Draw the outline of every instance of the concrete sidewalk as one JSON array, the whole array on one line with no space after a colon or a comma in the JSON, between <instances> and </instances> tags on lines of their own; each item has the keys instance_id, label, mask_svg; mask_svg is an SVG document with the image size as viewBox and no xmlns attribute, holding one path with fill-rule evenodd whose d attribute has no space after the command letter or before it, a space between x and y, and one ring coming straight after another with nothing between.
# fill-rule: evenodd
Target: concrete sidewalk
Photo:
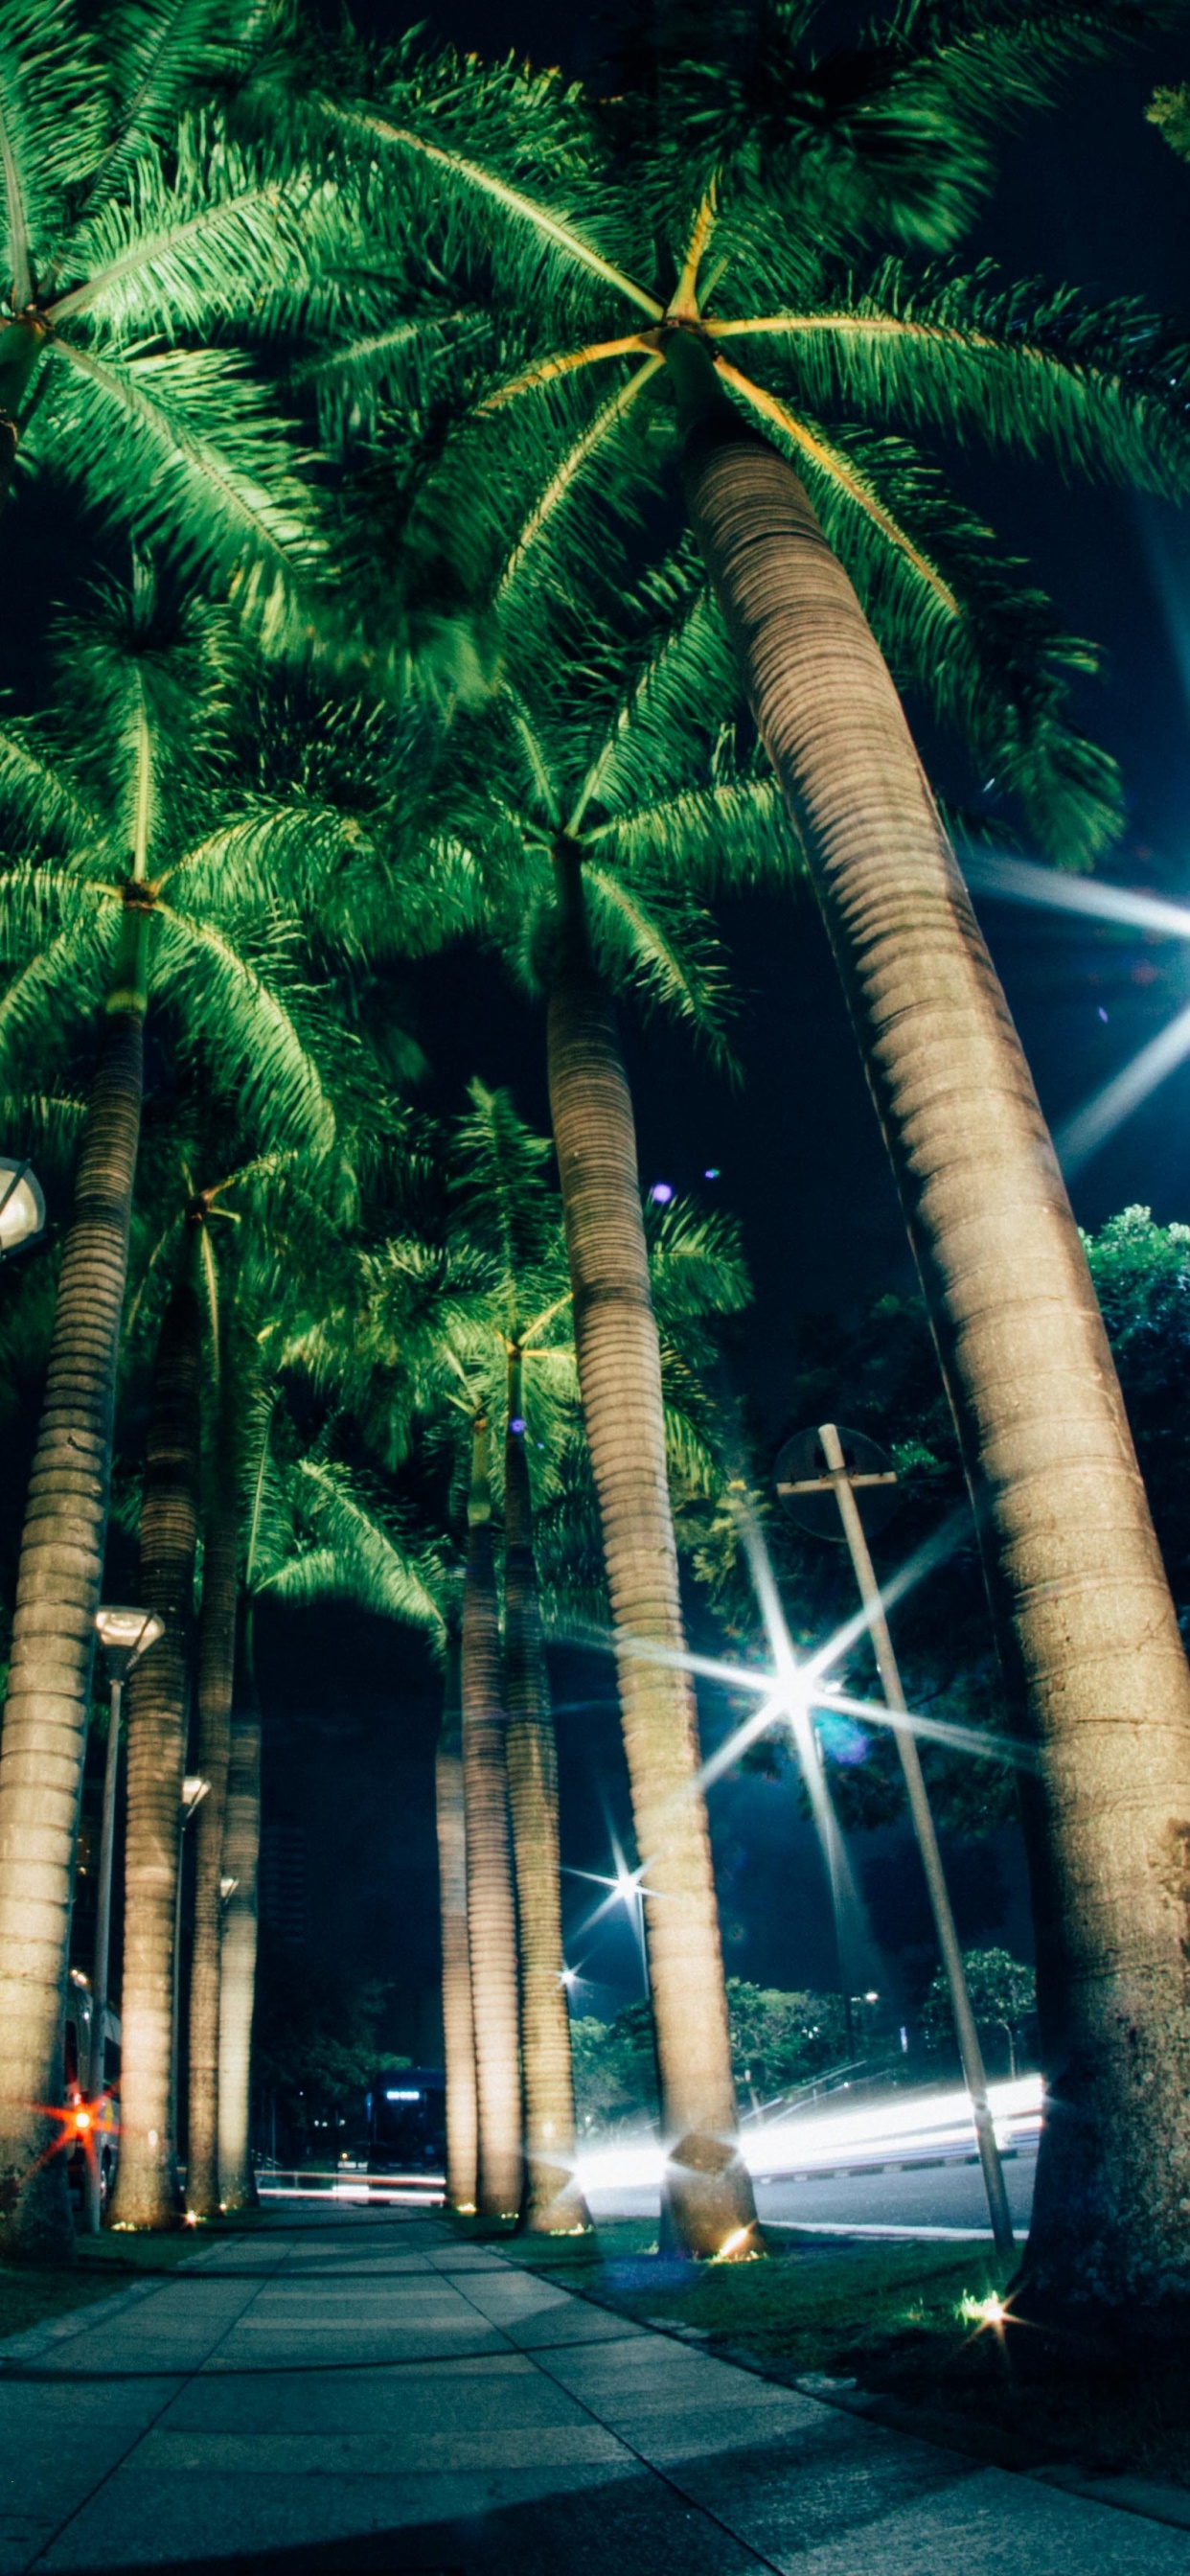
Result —
<instances>
[{"instance_id":1,"label":"concrete sidewalk","mask_svg":"<svg viewBox=\"0 0 1190 2576\"><path fill-rule=\"evenodd\" d=\"M275 2217L250 2237L213 2240L183 2272L0 2345L0 2576L33 2569L92 2575L132 2567L277 2571L399 2571L408 2576L683 2576L742 2576L759 2568L818 2576L1010 2576L1190 2576L1190 2534L1067 2494L865 2422L599 2309L482 2247L460 2244L444 2221L423 2214L308 2210Z\"/></svg>"}]
</instances>

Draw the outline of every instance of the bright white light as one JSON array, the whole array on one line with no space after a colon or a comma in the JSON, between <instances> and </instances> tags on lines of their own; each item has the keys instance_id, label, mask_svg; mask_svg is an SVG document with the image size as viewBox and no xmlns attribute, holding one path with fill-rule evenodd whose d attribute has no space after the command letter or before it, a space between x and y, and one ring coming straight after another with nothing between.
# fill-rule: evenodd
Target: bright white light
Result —
<instances>
[{"instance_id":1,"label":"bright white light","mask_svg":"<svg viewBox=\"0 0 1190 2576\"><path fill-rule=\"evenodd\" d=\"M1185 1008L1107 1084L1055 1131L1054 1142L1066 1178L1072 1178L1108 1138L1190 1054L1190 1006Z\"/></svg>"},{"instance_id":2,"label":"bright white light","mask_svg":"<svg viewBox=\"0 0 1190 2576\"><path fill-rule=\"evenodd\" d=\"M925 2155L961 2158L974 2154L976 2145L970 2097L958 2088L942 2092L897 2093L880 2103L838 2110L811 2106L777 2119L751 2122L740 2132L739 2153L752 2175L765 2178L830 2171L853 2164L897 2163ZM584 2194L660 2190L665 2160L664 2147L652 2133L643 2132L604 2146L591 2144L577 2158L576 2175ZM989 2087L989 2101L1000 2149L1033 2143L1041 2127L1043 2079L1035 2074Z\"/></svg>"},{"instance_id":3,"label":"bright white light","mask_svg":"<svg viewBox=\"0 0 1190 2576\"><path fill-rule=\"evenodd\" d=\"M1114 922L1178 939L1190 941L1190 908L1152 895L1075 876L981 848L963 846L962 868L970 888L1020 904Z\"/></svg>"}]
</instances>

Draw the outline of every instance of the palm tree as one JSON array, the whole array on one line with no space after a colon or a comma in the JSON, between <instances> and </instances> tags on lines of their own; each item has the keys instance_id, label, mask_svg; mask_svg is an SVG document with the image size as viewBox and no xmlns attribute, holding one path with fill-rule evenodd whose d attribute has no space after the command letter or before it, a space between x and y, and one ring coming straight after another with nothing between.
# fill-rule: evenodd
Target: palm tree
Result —
<instances>
[{"instance_id":1,"label":"palm tree","mask_svg":"<svg viewBox=\"0 0 1190 2576\"><path fill-rule=\"evenodd\" d=\"M488 1418L481 1411L472 1422L472 1470L467 1510L468 1537L462 1615L462 1750L467 1863L467 1916L475 2049L479 2145L476 2205L482 2216L516 2217L521 2205L523 2183L517 1918L509 1798L499 1610L492 1543Z\"/></svg>"},{"instance_id":2,"label":"palm tree","mask_svg":"<svg viewBox=\"0 0 1190 2576\"><path fill-rule=\"evenodd\" d=\"M273 631L292 614L303 579L316 561L309 502L297 473L299 458L266 392L234 345L235 337L299 326L316 268L322 197L277 146L235 140L211 108L214 93L248 68L266 16L238 0L228 10L148 0L132 14L110 3L88 14L54 0L29 0L0 31L0 110L4 131L4 309L0 316L0 495L42 473L72 487L83 509L141 545L163 546L221 585L237 575L241 596Z\"/></svg>"},{"instance_id":3,"label":"palm tree","mask_svg":"<svg viewBox=\"0 0 1190 2576\"><path fill-rule=\"evenodd\" d=\"M448 1617L443 1714L435 1767L435 1794L440 1893L443 2023L446 2088L446 2196L448 2207L464 2215L476 2210L478 2183L478 2116L475 2037L467 1923L467 1875L462 1730L461 1646L457 1617Z\"/></svg>"},{"instance_id":4,"label":"palm tree","mask_svg":"<svg viewBox=\"0 0 1190 2576\"><path fill-rule=\"evenodd\" d=\"M567 2027L558 2030L563 2001L555 1754L541 1650L534 1500L527 1471L530 1441L552 1607L567 1616L588 1576L575 1542L574 1509L590 1478L577 1438L577 1382L569 1273L558 1201L543 1177L548 1148L522 1125L506 1096L472 1083L471 1106L443 1154L423 1140L423 1185L407 1206L405 1228L365 1253L331 1303L328 1337L307 1343L300 1354L345 1395L390 1468L408 1463L416 1419L452 1453L465 1426L471 1458L468 1598L473 1610L471 1809L479 1808L480 1839L468 1830L467 1875L473 1954L495 1995L485 2024L476 1991L475 2048L480 2074L480 2166L484 2118L500 2120L499 2149L510 2172L509 2107L517 2097L514 1951L508 1877L505 1760L510 1778L522 1999L521 2031L530 2173L524 2220L533 2227L581 2224L581 2206L566 2170L574 2122ZM705 1351L705 1317L743 1303L747 1292L730 1230L678 1207L654 1211L648 1265L663 1321L664 1447L682 1495L713 1492L720 1476L693 1388ZM488 1423L505 1406L505 1689L501 1702L496 1654L497 1605L488 1529L493 1508ZM501 851L485 856L529 940L532 907L548 904L549 867L534 846L514 876L501 877ZM487 732L478 755L498 803L508 782ZM652 933L651 960L661 933L638 893L620 908ZM451 1176L446 1209L435 1195L436 1162ZM493 2213L509 2207L505 2176L489 2202ZM461 2042L465 2120L472 2058Z\"/></svg>"},{"instance_id":5,"label":"palm tree","mask_svg":"<svg viewBox=\"0 0 1190 2576\"><path fill-rule=\"evenodd\" d=\"M542 1179L549 1148L519 1121L508 1096L471 1082L471 1110L455 1136L456 1190L468 1242L488 1250L494 1265L488 1304L507 1378L504 1460L504 1687L508 1789L513 1844L520 1975L525 2167L521 2220L534 2233L572 2232L590 2222L574 2173L575 2115L561 1915L557 1756L541 1621L527 1437L531 1421L536 1442L544 1449L549 1414L556 1413L560 1362L564 1395L569 1395L573 1355L556 1347L559 1327L569 1328L570 1295L559 1237L556 1200Z\"/></svg>"},{"instance_id":6,"label":"palm tree","mask_svg":"<svg viewBox=\"0 0 1190 2576\"><path fill-rule=\"evenodd\" d=\"M1143 317L958 273L871 260L870 236L949 247L991 176L988 129L1007 107L1044 96L1056 67L1116 41L1116 12L997 5L942 14L921 0L844 66L796 59L799 11L757 12L754 42L658 72L646 153L628 142L619 172L558 83L479 68L448 97L445 67L403 62L387 93L336 111L399 169L403 220L432 258L438 224L480 221L524 363L487 393L488 417L505 428L504 485L518 462L509 411L532 404L533 496L503 578L506 607L574 532L653 443L655 390L673 386L687 501L764 741L805 847L896 1174L963 1446L1011 1697L1043 1764L1026 1822L1040 1954L1039 2007L1051 2095L1026 2270L1036 2308L1150 2303L1187 2277L1177 2174L1190 2148L1180 1903L1169 1896L1167 1824L1190 1800L1190 1683L1087 1266L1027 1068L880 648L944 715L957 715L1021 798L1033 829L1064 855L1093 848L1105 832L1104 767L1063 726L1055 688L1072 655L1037 612L1034 649L1015 672L1002 667L999 583L983 531L955 506L920 453L884 425L937 426L1162 489L1183 489L1188 461L1181 368ZM471 488L484 497L499 477L470 456ZM1121 1868L1117 1818L1127 1808L1133 1861ZM1138 1699L1149 1714L1141 1767L1133 1732ZM736 340L758 353L746 371L726 353ZM662 274L654 242L675 246Z\"/></svg>"},{"instance_id":7,"label":"palm tree","mask_svg":"<svg viewBox=\"0 0 1190 2576\"><path fill-rule=\"evenodd\" d=\"M121 2143L113 2223L134 2228L168 2228L176 2218L174 1959L183 1780L187 1746L196 1558L200 1519L202 1321L194 1274L197 1230L193 1228L166 1312L156 1358L140 1523L139 1599L162 1619L162 1633L129 1677L124 1957L122 1991Z\"/></svg>"},{"instance_id":8,"label":"palm tree","mask_svg":"<svg viewBox=\"0 0 1190 2576\"><path fill-rule=\"evenodd\" d=\"M288 818L260 808L213 822L213 792L232 667L225 621L191 601L173 599L141 568L129 593L102 593L92 614L58 636L60 681L52 723L12 723L0 738L0 794L9 858L0 875L0 943L11 973L0 1006L0 1066L15 1088L33 1056L36 1081L94 1014L106 1032L91 1090L25 1523L0 1769L0 2207L12 2242L63 2241L68 2215L54 2163L41 2163L44 2120L27 2106L54 2101L66 1963L75 1825L108 1499L114 1395L143 1084L143 1024L150 988L188 1047L197 1044L208 1071L276 1141L326 1144L334 1117L309 1041L321 1014L299 991L293 969L299 925L275 901L268 836L289 830ZM60 1785L48 1802L40 1783L49 1776Z\"/></svg>"},{"instance_id":9,"label":"palm tree","mask_svg":"<svg viewBox=\"0 0 1190 2576\"><path fill-rule=\"evenodd\" d=\"M221 1314L215 1310L211 1346L217 1416L213 1458L203 1533L203 1570L195 1684L198 1719L198 1770L209 1786L196 1820L193 1934L189 2004L186 2204L198 2218L214 2218L220 2208L219 2135L220 2014L223 1878L239 1876L226 1862L233 1707L239 1564L238 1424L227 1331Z\"/></svg>"},{"instance_id":10,"label":"palm tree","mask_svg":"<svg viewBox=\"0 0 1190 2576\"><path fill-rule=\"evenodd\" d=\"M299 1606L339 1600L420 1629L438 1654L446 1648L446 1583L440 1556L394 1509L370 1480L333 1455L334 1418L312 1439L299 1428L265 1345L279 1358L294 1318L283 1314L274 1332L252 1337L260 1363L255 1387L240 1379L241 1580L222 1874L232 1881L223 1910L219 2010L218 2139L219 2203L226 2210L250 2205L255 2196L250 2154L250 2077L257 1946L261 1723L255 1661L255 1613L262 1599Z\"/></svg>"},{"instance_id":11,"label":"palm tree","mask_svg":"<svg viewBox=\"0 0 1190 2576\"><path fill-rule=\"evenodd\" d=\"M248 1618L241 1622L242 1653L237 1657L229 1745L222 1869L230 1884L223 1910L219 1956L217 2145L219 2206L229 2212L254 2205L256 2197L250 2150L251 2048L257 1961L260 1816L261 1719L252 1658Z\"/></svg>"},{"instance_id":12,"label":"palm tree","mask_svg":"<svg viewBox=\"0 0 1190 2576\"><path fill-rule=\"evenodd\" d=\"M550 644L524 622L509 643L506 692L476 724L452 822L442 830L453 858L465 847L486 907L487 927L529 982L541 977L543 953L553 946L547 1038L550 1093L573 1295L573 1327L587 1436L598 1490L613 1620L624 1635L662 1647L660 1659L622 1658L619 1679L638 1851L647 1870L649 1961L671 2164L666 2221L691 2252L746 2251L755 2214L749 2180L732 2144L736 2123L721 1953L691 1685L681 1666L685 1650L668 1484L660 1356L653 1316L631 1101L603 967L630 973L719 1042L723 976L698 888L799 871L772 786L732 745L735 681L720 629L687 563L649 584L636 621L608 630L588 621L571 659L588 674L582 687L552 678ZM692 682L699 688L699 724L679 731L673 717ZM589 905L601 956L597 965L586 923ZM685 856L687 883L674 885L677 854Z\"/></svg>"}]
</instances>

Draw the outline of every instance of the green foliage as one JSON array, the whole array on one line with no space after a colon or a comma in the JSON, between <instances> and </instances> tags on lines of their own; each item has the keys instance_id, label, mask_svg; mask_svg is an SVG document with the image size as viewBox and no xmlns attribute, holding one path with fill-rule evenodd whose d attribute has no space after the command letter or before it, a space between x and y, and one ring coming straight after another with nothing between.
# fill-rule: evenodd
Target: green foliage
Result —
<instances>
[{"instance_id":1,"label":"green foliage","mask_svg":"<svg viewBox=\"0 0 1190 2576\"><path fill-rule=\"evenodd\" d=\"M846 2018L842 1996L761 1988L740 1978L728 1978L727 1991L733 2067L738 2088L763 2100L795 2087L847 2056Z\"/></svg>"},{"instance_id":2,"label":"green foliage","mask_svg":"<svg viewBox=\"0 0 1190 2576\"><path fill-rule=\"evenodd\" d=\"M649 330L667 315L679 275L698 310L730 398L788 449L857 585L897 676L968 741L975 764L1020 800L1031 832L1066 863L1086 862L1120 827L1115 768L1070 719L1069 680L1093 665L1090 647L1061 635L1045 601L904 432L982 437L1078 470L1181 492L1190 470L1182 339L1131 306L1097 307L1068 288L1005 284L989 266L920 265L958 241L993 176L995 130L1050 99L1063 74L1143 30L1144 11L1051 1L892 10L847 57L814 54L813 14L786 0L706 16L681 7L654 12L627 75L595 110L556 79L406 48L387 66L356 65L354 99L326 107L338 135L354 132L379 189L406 222L405 293L424 302L438 276L439 359L458 426L437 440L413 520L442 530L440 546L500 607L509 662L517 661L525 617L625 581L610 531L632 529L666 478L674 430L663 351ZM370 407L383 445L424 399L425 339L394 336L390 318L360 365L360 403Z\"/></svg>"},{"instance_id":3,"label":"green foliage","mask_svg":"<svg viewBox=\"0 0 1190 2576\"><path fill-rule=\"evenodd\" d=\"M657 2117L656 2068L650 2004L642 2002L624 2008L609 2024L594 2016L572 2018L571 2037L576 2107L580 2129L602 2128L614 2123L633 2123Z\"/></svg>"},{"instance_id":4,"label":"green foliage","mask_svg":"<svg viewBox=\"0 0 1190 2576\"><path fill-rule=\"evenodd\" d=\"M1183 84L1175 88L1157 88L1146 111L1148 121L1157 127L1172 150L1184 161L1190 161L1190 86Z\"/></svg>"},{"instance_id":5,"label":"green foliage","mask_svg":"<svg viewBox=\"0 0 1190 2576\"><path fill-rule=\"evenodd\" d=\"M18 473L66 480L87 512L224 586L234 584L261 631L275 638L309 613L308 585L320 558L311 495L296 443L246 345L260 338L266 304L272 329L299 329L327 239L330 205L307 169L262 137L234 136L211 97L263 33L264 16L244 0L219 10L200 0L142 0L83 12L64 0L11 0L0 18L0 109L5 145L1 259L17 330L5 334L0 404L18 426Z\"/></svg>"},{"instance_id":6,"label":"green foliage","mask_svg":"<svg viewBox=\"0 0 1190 2576\"><path fill-rule=\"evenodd\" d=\"M764 1989L737 1978L729 1978L727 1987L733 2070L742 2101L753 2095L765 2101L810 2079L846 2056L846 2025L840 1996ZM576 2101L581 2127L588 2129L640 2122L657 2117L656 2069L650 2005L644 2001L624 2008L608 2023L590 2015L571 2020L571 2034Z\"/></svg>"},{"instance_id":7,"label":"green foliage","mask_svg":"<svg viewBox=\"0 0 1190 2576\"><path fill-rule=\"evenodd\" d=\"M379 2029L389 1988L374 1982L357 1988L307 1961L268 1955L262 1955L254 2033L254 2060L257 2080L275 2099L279 2115L305 2153L326 2151L326 2138L314 2125L342 2114L347 2125L343 2136L331 2128L334 2150L358 2136L363 2126L363 2097L376 2066Z\"/></svg>"},{"instance_id":8,"label":"green foliage","mask_svg":"<svg viewBox=\"0 0 1190 2576\"><path fill-rule=\"evenodd\" d=\"M1036 1981L1033 1969L1019 1962L1002 1948L996 1946L964 1950L963 1963L972 2009L977 2025L996 2026L1008 2034L1013 2044L1022 2026L1036 2010ZM944 1970L936 1971L921 2010L922 2028L933 2042L952 2039L954 2025Z\"/></svg>"},{"instance_id":9,"label":"green foliage","mask_svg":"<svg viewBox=\"0 0 1190 2576\"><path fill-rule=\"evenodd\" d=\"M1156 1225L1146 1207L1125 1208L1085 1241L1092 1275L1111 1343L1171 1589L1184 1633L1190 1621L1190 1508L1185 1465L1190 1437L1190 1228L1182 1224Z\"/></svg>"}]
</instances>

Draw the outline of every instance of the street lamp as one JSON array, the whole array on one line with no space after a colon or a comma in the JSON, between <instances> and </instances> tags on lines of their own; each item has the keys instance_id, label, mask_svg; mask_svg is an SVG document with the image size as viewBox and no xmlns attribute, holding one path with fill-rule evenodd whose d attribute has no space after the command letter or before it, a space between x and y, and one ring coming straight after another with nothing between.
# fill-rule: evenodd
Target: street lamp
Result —
<instances>
[{"instance_id":1,"label":"street lamp","mask_svg":"<svg viewBox=\"0 0 1190 2576\"><path fill-rule=\"evenodd\" d=\"M102 1605L95 1615L95 1624L109 1684L109 1723L106 1752L99 1863L96 1932L92 1985L92 2027L87 2089L96 2100L104 2088L104 2039L108 1989L111 1907L121 1708L124 1681L137 1660L162 1633L163 1623L158 1614L123 1605ZM88 2231L98 2233L100 2216L98 2163L88 2158Z\"/></svg>"},{"instance_id":2,"label":"street lamp","mask_svg":"<svg viewBox=\"0 0 1190 2576\"><path fill-rule=\"evenodd\" d=\"M178 2119L180 1983L185 1828L210 1789L211 1781L198 1775L185 1775L181 1784L180 1823L176 1887L173 1964L170 2118L174 2156L177 2152Z\"/></svg>"},{"instance_id":3,"label":"street lamp","mask_svg":"<svg viewBox=\"0 0 1190 2576\"><path fill-rule=\"evenodd\" d=\"M45 1199L27 1158L18 1161L0 1155L0 1261L34 1241L44 1231L46 1223L46 1206Z\"/></svg>"}]
</instances>

